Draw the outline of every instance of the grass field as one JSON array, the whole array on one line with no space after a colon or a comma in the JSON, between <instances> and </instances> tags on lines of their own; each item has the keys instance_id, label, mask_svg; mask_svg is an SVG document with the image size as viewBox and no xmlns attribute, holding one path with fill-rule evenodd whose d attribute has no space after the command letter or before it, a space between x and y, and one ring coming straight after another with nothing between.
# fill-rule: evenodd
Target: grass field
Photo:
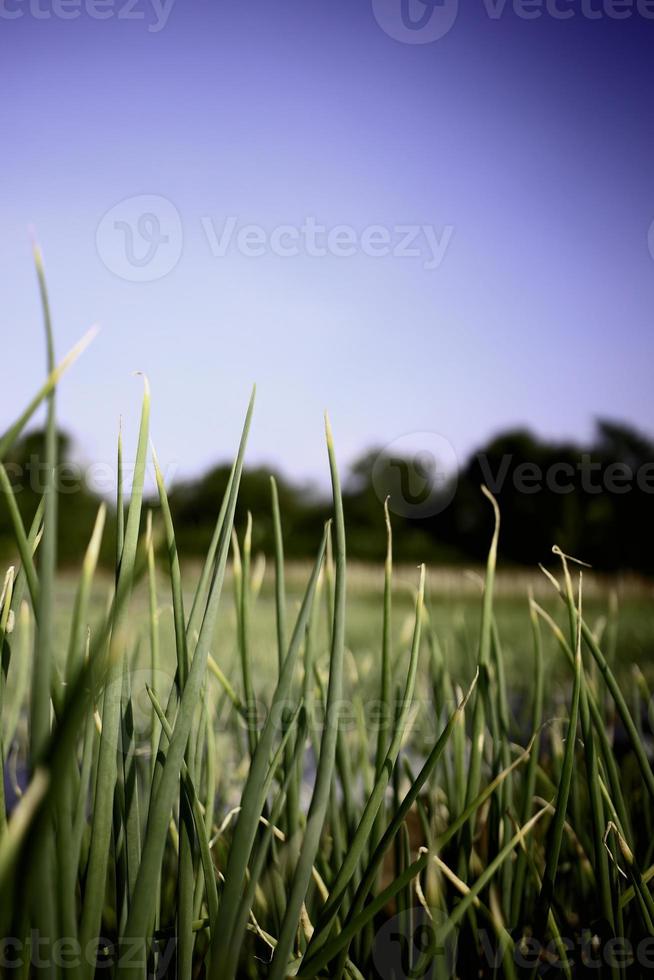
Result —
<instances>
[{"instance_id":1,"label":"grass field","mask_svg":"<svg viewBox=\"0 0 654 980\"><path fill-rule=\"evenodd\" d=\"M616 672L627 686L635 662L648 679L654 679L654 584L639 578L616 576L596 576L588 572L585 582L585 615L597 635L605 637ZM427 569L426 591L431 620L449 668L461 678L471 680L476 668L484 568L462 569ZM532 675L525 669L525 658L531 656L531 637L525 627L529 617L529 594L533 595L562 627L565 623L565 611L552 592L551 585L542 571L514 570L506 572L499 570L496 577L494 611L513 690L528 694L532 686ZM364 676L379 657L383 623L381 611L384 583L384 567L353 565L348 569L346 639L352 668L361 663ZM251 656L256 675L255 686L265 692L276 679L277 657L275 634L276 609L273 568L260 557L255 563L255 611L251 624ZM408 566L395 569L393 637L393 649L406 652L411 640L417 569ZM176 663L173 610L164 566L156 571L158 620L162 667L173 677ZM220 623L214 646L217 657L237 662L237 622L233 576L228 566ZM74 574L63 572L56 584L57 631L59 652L64 652L77 583ZM134 635L142 638L141 660L148 662L150 629L148 588L137 586L130 606L130 620ZM311 567L295 563L286 567L287 617L297 611ZM553 636L543 636L543 650L549 676L569 686L570 679ZM91 616L101 617L113 587L110 577L100 575L91 596ZM186 606L190 607L201 568L193 565L184 568ZM319 632L326 636L326 606L318 610ZM329 649L325 642L318 658L328 658Z\"/></svg>"},{"instance_id":2,"label":"grass field","mask_svg":"<svg viewBox=\"0 0 654 980\"><path fill-rule=\"evenodd\" d=\"M7 572L0 600L0 788L0 969L8 975L141 980L150 976L216 980L299 977L388 980L602 975L617 980L643 976L654 968L654 781L650 693L654 659L651 583L601 579L558 552L551 571L525 575L496 569L502 515L485 487L478 499L496 518L485 567L467 576L442 570L393 568L391 523L386 509L388 548L384 569L349 568L335 439L326 423L326 446L333 491L333 520L326 525L312 567L287 566L276 485L270 482L276 556L268 573L251 550L251 524L234 533L234 520L253 405L252 399L225 496L216 502L215 534L202 568L180 566L166 488L157 469L160 509L155 520L143 513L143 482L149 446L150 392L145 386L133 484L128 495L123 489L118 449L116 561L112 577L97 568L106 510L102 505L81 568L57 575L56 426L54 391L63 370L55 368L45 288L39 265L50 352L49 380L0 441L0 464L41 401L48 401L46 491L29 529L8 495L19 562Z\"/></svg>"}]
</instances>

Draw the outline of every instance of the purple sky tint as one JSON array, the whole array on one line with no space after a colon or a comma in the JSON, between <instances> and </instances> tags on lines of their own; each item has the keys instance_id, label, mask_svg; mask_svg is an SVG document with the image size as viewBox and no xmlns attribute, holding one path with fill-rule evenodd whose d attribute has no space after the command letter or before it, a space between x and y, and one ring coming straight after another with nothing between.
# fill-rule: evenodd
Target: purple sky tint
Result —
<instances>
[{"instance_id":1,"label":"purple sky tint","mask_svg":"<svg viewBox=\"0 0 654 980\"><path fill-rule=\"evenodd\" d=\"M396 31L401 0L246 0L176 0L166 13L149 0L102 0L0 0L4 216L0 236L4 360L1 425L8 423L42 378L44 355L27 228L34 223L44 249L60 353L97 320L103 332L61 387L61 416L87 459L112 460L119 415L134 438L140 393L133 371L147 371L153 388L153 437L163 463L191 475L234 448L252 380L260 387L249 459L274 463L293 476L325 479L322 410L328 406L343 463L368 446L425 429L445 435L460 457L499 428L525 422L544 435L588 437L597 414L624 419L654 431L652 394L654 265L647 238L654 215L653 119L654 3L620 7L625 20L604 0L557 0L574 17L560 21L549 12L529 21L509 2L465 2L448 34L432 43L401 43L383 30ZM345 225L324 256L307 235L306 220L331 228ZM415 256L395 255L407 233L402 226L413 226ZM133 201L102 218L115 204L148 194L172 203ZM230 215L236 231L221 255L220 236ZM246 224L261 228L239 245ZM423 0L409 0L419 17Z\"/></svg>"}]
</instances>

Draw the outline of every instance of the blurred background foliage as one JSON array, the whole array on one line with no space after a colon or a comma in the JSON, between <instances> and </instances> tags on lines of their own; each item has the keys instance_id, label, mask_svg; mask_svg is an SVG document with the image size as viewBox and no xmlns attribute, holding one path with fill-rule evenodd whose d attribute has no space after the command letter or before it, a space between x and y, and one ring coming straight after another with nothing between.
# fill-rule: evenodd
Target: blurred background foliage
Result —
<instances>
[{"instance_id":1,"label":"blurred background foliage","mask_svg":"<svg viewBox=\"0 0 654 980\"><path fill-rule=\"evenodd\" d=\"M604 571L624 570L650 574L654 573L654 443L631 426L601 420L590 445L548 442L521 428L502 433L473 453L456 476L440 474L423 459L394 458L375 447L356 459L343 476L349 557L369 562L384 559L385 539L382 503L386 494L391 494L395 557L397 561L451 564L484 561L491 533L490 512L480 496L480 484L486 483L498 498L502 515L500 558L515 566L550 562L552 544ZM196 479L176 482L170 488L170 500L181 556L188 560L205 555L230 471L229 464L219 464ZM83 466L76 461L71 436L59 433L59 561L63 566L78 562L86 546L100 498L86 480ZM302 559L313 556L323 523L331 513L328 498L311 485L295 485L276 472L288 559ZM30 523L43 487L43 432L33 430L18 443L5 464L24 522ZM236 524L241 528L249 510L254 517L253 548L270 555L273 549L273 530L270 512L270 469L257 467L244 472ZM0 553L11 558L13 534L6 500L0 498ZM104 538L104 561L113 562L115 510ZM156 516L157 500L148 501Z\"/></svg>"}]
</instances>

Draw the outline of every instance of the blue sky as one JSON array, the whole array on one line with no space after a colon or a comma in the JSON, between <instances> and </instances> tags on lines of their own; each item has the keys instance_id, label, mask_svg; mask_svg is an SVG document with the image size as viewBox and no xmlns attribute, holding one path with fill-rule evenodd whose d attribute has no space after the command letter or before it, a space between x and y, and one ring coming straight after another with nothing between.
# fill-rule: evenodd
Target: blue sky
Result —
<instances>
[{"instance_id":1,"label":"blue sky","mask_svg":"<svg viewBox=\"0 0 654 980\"><path fill-rule=\"evenodd\" d=\"M540 8L480 1L433 12L455 20L442 38L406 44L397 1L177 0L167 5L135 0L3 0L0 12L4 215L0 235L3 332L11 353L2 366L2 426L8 423L43 378L44 353L28 230L33 224L44 251L60 354L94 321L103 331L61 386L60 415L86 460L112 460L120 415L129 439L135 436L141 389L133 371L147 371L153 390L153 437L164 466L192 475L234 450L252 381L259 385L249 460L274 464L296 478L326 479L321 412L328 407L344 465L371 444L386 444L412 432L438 432L460 458L498 429L525 423L543 435L587 438L598 415L624 419L652 432L654 264L647 239L654 216L652 115L654 6L603 0L558 0ZM318 246L309 241L306 224L324 227ZM426 13L422 0L409 0L410 15Z\"/></svg>"}]
</instances>

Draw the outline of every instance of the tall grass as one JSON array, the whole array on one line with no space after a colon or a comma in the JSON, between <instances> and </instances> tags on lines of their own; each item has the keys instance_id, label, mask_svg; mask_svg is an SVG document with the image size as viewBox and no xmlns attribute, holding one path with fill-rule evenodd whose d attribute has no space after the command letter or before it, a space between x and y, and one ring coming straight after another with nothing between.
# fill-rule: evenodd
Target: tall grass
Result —
<instances>
[{"instance_id":1,"label":"tall grass","mask_svg":"<svg viewBox=\"0 0 654 980\"><path fill-rule=\"evenodd\" d=\"M534 675L532 704L517 711L494 611L493 588L500 528L498 505L484 488L478 506L492 506L495 519L480 607L474 665L452 675L435 629L423 566L416 572L414 608L406 642L392 642L394 595L391 524L387 507L379 510L389 538L375 659L365 664L346 648L348 599L345 525L334 441L327 421L326 450L333 491L333 522L325 526L299 607L289 604L285 582L284 522L274 481L270 493L275 542L275 658L268 690L255 672L250 635L261 577L252 558L253 514L240 541L234 523L254 402L252 394L225 497L217 502L215 533L195 589L184 579L164 480L149 440L150 390L146 380L133 479L127 496L122 483L122 440L119 436L115 576L100 620L89 613L107 507L100 507L81 570L64 649L55 642L56 550L56 387L88 337L57 366L42 264L36 253L47 338L47 380L0 441L0 464L41 402L47 403L47 487L31 527L25 527L8 476L0 465L0 485L7 498L19 562L6 571L0 601L0 769L0 933L4 972L18 975L212 978L255 977L439 977L575 975L589 959L613 977L641 976L652 961L654 930L652 807L654 780L645 723L650 695L642 674L631 692L622 691L599 633L584 618L582 577L575 583L570 559L556 550L561 576L547 571L566 626L531 599L525 601L524 669ZM554 703L543 661L542 629L552 632L569 675L566 703ZM225 649L223 586L232 556L238 650ZM168 592L176 659L169 677L162 667L162 589ZM143 514L144 476L152 454L160 507ZM143 633L132 615L132 594L139 585L147 590L148 625ZM145 713L150 723L144 740L134 720Z\"/></svg>"}]
</instances>

